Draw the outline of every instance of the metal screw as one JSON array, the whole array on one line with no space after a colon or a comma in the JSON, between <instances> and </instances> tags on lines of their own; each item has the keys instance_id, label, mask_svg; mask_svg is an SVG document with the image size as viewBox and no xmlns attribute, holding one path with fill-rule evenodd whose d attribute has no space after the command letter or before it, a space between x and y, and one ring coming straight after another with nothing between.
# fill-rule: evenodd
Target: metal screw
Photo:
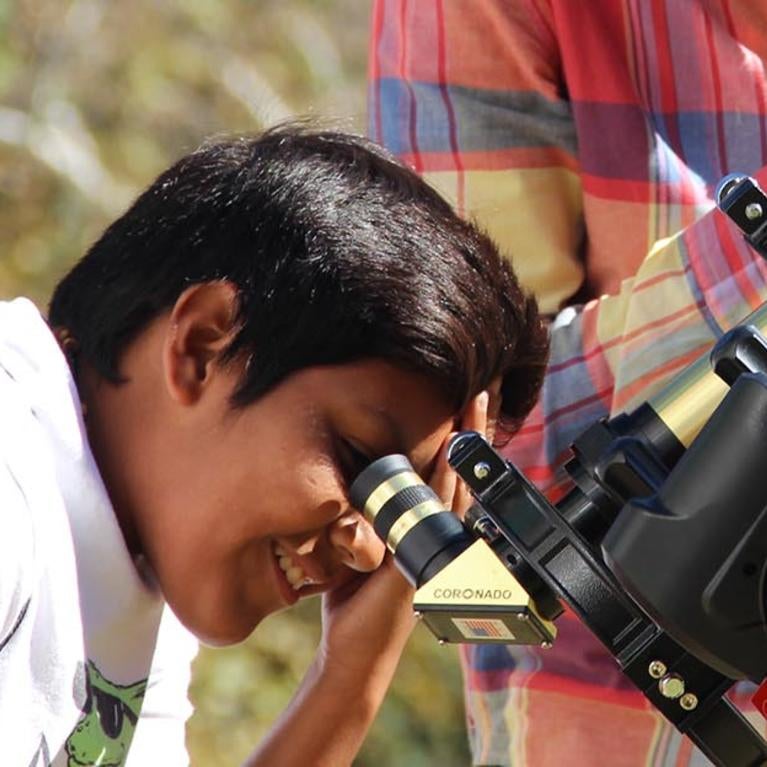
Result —
<instances>
[{"instance_id":1,"label":"metal screw","mask_svg":"<svg viewBox=\"0 0 767 767\"><path fill-rule=\"evenodd\" d=\"M473 466L473 472L476 478L481 480L486 478L490 472L490 467L488 463L483 461L480 461Z\"/></svg>"},{"instance_id":2,"label":"metal screw","mask_svg":"<svg viewBox=\"0 0 767 767\"><path fill-rule=\"evenodd\" d=\"M417 620L421 620L423 617L423 613L419 611L414 611L414 616Z\"/></svg>"},{"instance_id":3,"label":"metal screw","mask_svg":"<svg viewBox=\"0 0 767 767\"><path fill-rule=\"evenodd\" d=\"M758 203L752 202L745 207L745 212L746 218L750 220L754 220L760 218L763 214L763 210L762 206Z\"/></svg>"},{"instance_id":4,"label":"metal screw","mask_svg":"<svg viewBox=\"0 0 767 767\"><path fill-rule=\"evenodd\" d=\"M675 674L668 674L659 680L658 687L661 694L665 697L671 699L679 698L684 692L684 680L679 676Z\"/></svg>"},{"instance_id":5,"label":"metal screw","mask_svg":"<svg viewBox=\"0 0 767 767\"><path fill-rule=\"evenodd\" d=\"M444 645L446 644L446 640L442 638L438 639L438 644L440 645Z\"/></svg>"},{"instance_id":6,"label":"metal screw","mask_svg":"<svg viewBox=\"0 0 767 767\"><path fill-rule=\"evenodd\" d=\"M552 642L550 641L545 640L540 643L540 647L543 649L550 649L552 646Z\"/></svg>"},{"instance_id":7,"label":"metal screw","mask_svg":"<svg viewBox=\"0 0 767 767\"><path fill-rule=\"evenodd\" d=\"M519 613L517 614L516 615L516 619L519 621L523 621L523 622L528 620L528 615L525 613Z\"/></svg>"},{"instance_id":8,"label":"metal screw","mask_svg":"<svg viewBox=\"0 0 767 767\"><path fill-rule=\"evenodd\" d=\"M667 671L667 667L662 661L658 660L652 660L648 667L648 672L651 677L655 679L659 679L665 675Z\"/></svg>"},{"instance_id":9,"label":"metal screw","mask_svg":"<svg viewBox=\"0 0 767 767\"><path fill-rule=\"evenodd\" d=\"M474 523L474 531L480 536L486 540L491 541L495 540L499 535L499 530L493 521L488 516L483 516Z\"/></svg>"},{"instance_id":10,"label":"metal screw","mask_svg":"<svg viewBox=\"0 0 767 767\"><path fill-rule=\"evenodd\" d=\"M680 699L679 703L682 708L687 711L691 711L695 709L698 704L698 700L696 695L692 693L685 693Z\"/></svg>"}]
</instances>

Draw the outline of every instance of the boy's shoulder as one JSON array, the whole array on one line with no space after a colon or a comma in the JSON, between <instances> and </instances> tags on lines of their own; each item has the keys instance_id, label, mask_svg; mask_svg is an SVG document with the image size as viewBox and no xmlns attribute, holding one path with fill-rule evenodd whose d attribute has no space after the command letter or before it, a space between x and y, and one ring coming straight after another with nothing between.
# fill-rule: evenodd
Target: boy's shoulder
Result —
<instances>
[{"instance_id":1,"label":"boy's shoulder","mask_svg":"<svg viewBox=\"0 0 767 767\"><path fill-rule=\"evenodd\" d=\"M34 400L34 390L29 373L37 366L33 359L24 359L21 340L31 323L42 322L35 309L14 303L0 306L0 357L0 647L7 645L13 632L17 629L39 582L41 573L51 549L61 547L62 533L67 534L67 526L58 485L51 445Z\"/></svg>"},{"instance_id":2,"label":"boy's shoulder","mask_svg":"<svg viewBox=\"0 0 767 767\"><path fill-rule=\"evenodd\" d=\"M35 580L35 543L34 524L25 490L14 469L11 458L4 449L0 455L0 652L7 645L23 617L31 597ZM3 408L0 406L0 422L2 422Z\"/></svg>"}]
</instances>

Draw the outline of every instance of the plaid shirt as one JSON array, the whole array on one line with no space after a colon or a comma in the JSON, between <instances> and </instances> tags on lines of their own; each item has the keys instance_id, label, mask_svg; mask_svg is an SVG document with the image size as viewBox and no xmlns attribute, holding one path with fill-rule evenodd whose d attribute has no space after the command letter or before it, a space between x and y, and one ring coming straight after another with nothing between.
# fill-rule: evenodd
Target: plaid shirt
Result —
<instances>
[{"instance_id":1,"label":"plaid shirt","mask_svg":"<svg viewBox=\"0 0 767 767\"><path fill-rule=\"evenodd\" d=\"M719 335L767 298L767 268L712 204L713 188L722 176L735 170L755 175L767 189L767 4L747 0L376 0L373 12L369 94L371 135L421 172L466 215L475 218L498 242L547 311L554 311L574 295L615 294L561 312L552 323L552 359L539 403L505 453L555 501L562 492L568 446L584 428L605 415L633 409L707 349ZM659 716L621 675L614 661L578 621L567 615L558 622L560 635L552 650L472 645L462 649L470 739L476 764L637 767L708 764L704 757Z\"/></svg>"}]
</instances>

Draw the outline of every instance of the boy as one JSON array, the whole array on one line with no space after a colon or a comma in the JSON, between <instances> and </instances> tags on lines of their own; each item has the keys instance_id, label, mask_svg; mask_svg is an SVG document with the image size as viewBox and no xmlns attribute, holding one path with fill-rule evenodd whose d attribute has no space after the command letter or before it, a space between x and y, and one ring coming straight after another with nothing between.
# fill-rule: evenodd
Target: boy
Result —
<instances>
[{"instance_id":1,"label":"boy","mask_svg":"<svg viewBox=\"0 0 767 767\"><path fill-rule=\"evenodd\" d=\"M404 452L457 512L468 504L444 460L445 441L456 428L486 429L488 417L513 430L535 402L548 345L533 299L525 296L493 245L417 177L361 138L286 126L254 138L203 146L162 174L59 284L50 304L49 325L23 299L0 307L0 504L4 521L0 555L0 704L5 764L182 764L188 670L195 646L178 622L204 642L226 644L243 640L265 616L311 594L324 592L322 645L297 695L250 763L272 765L350 763L382 699L412 624L409 591L366 521L348 504L347 486L364 464L385 453Z\"/></svg>"}]
</instances>

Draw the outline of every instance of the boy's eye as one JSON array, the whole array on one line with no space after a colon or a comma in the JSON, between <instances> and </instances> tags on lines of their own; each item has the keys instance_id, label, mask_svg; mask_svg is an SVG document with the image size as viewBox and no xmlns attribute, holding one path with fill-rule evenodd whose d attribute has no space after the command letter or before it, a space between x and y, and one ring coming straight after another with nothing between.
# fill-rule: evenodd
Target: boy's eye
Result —
<instances>
[{"instance_id":1,"label":"boy's eye","mask_svg":"<svg viewBox=\"0 0 767 767\"><path fill-rule=\"evenodd\" d=\"M372 461L365 451L348 439L340 438L338 442L339 461L346 484L351 484L354 480Z\"/></svg>"}]
</instances>

